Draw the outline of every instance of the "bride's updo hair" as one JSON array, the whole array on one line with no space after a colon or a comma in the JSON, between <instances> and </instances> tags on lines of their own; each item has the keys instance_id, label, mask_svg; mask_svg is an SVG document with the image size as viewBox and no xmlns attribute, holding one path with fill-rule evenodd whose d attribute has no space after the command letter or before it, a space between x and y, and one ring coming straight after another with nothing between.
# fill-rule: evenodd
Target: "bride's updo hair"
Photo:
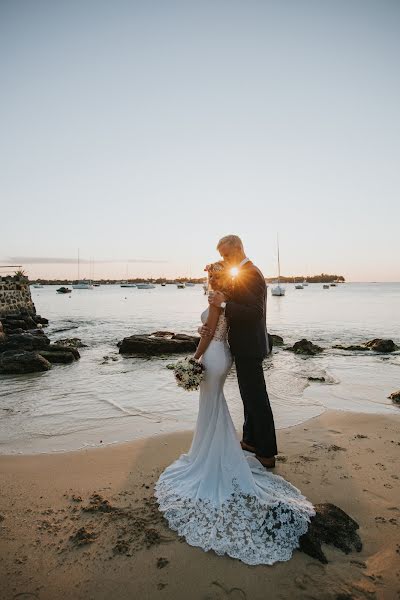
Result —
<instances>
[{"instance_id":1,"label":"bride's updo hair","mask_svg":"<svg viewBox=\"0 0 400 600\"><path fill-rule=\"evenodd\" d=\"M214 291L220 291L227 295L229 294L230 284L229 270L226 265L223 261L219 261L207 265L204 270L208 272L208 289Z\"/></svg>"}]
</instances>

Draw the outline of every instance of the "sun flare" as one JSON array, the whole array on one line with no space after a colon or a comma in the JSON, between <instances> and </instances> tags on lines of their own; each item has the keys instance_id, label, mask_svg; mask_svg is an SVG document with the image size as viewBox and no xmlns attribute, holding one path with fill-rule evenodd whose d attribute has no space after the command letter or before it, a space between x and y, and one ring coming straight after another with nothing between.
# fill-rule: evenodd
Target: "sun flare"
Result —
<instances>
[{"instance_id":1,"label":"sun flare","mask_svg":"<svg viewBox=\"0 0 400 600\"><path fill-rule=\"evenodd\" d=\"M230 270L231 275L232 277L236 277L238 275L239 269L236 267L232 267Z\"/></svg>"}]
</instances>

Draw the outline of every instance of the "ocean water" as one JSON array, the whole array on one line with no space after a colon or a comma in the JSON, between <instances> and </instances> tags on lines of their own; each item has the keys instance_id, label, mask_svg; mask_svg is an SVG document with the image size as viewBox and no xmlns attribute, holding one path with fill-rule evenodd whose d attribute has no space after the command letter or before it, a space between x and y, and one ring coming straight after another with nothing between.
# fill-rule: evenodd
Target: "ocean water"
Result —
<instances>
[{"instance_id":1,"label":"ocean water","mask_svg":"<svg viewBox=\"0 0 400 600\"><path fill-rule=\"evenodd\" d=\"M125 441L156 434L194 428L198 408L198 392L184 392L176 386L172 372L165 367L174 358L150 359L124 357L118 354L117 342L127 335L164 330L196 334L201 313L208 304L200 285L180 290L173 285L147 290L112 285L86 290L75 290L69 295L57 295L55 286L46 286L42 289L32 288L32 296L39 314L50 319L50 324L46 331L52 341L65 337L79 337L89 347L81 349L81 360L71 365L54 365L50 372L20 376L3 376L0 380L0 453L34 453L70 450ZM311 284L302 290L296 290L292 284L286 285L286 297L272 297L269 288L267 296L268 332L281 335L288 344L304 337L324 347L326 351L315 357L299 357L277 346L265 362L265 377L277 429L292 426L331 409L381 413L396 413L400 411L387 397L391 392L400 388L400 352L389 355L350 353L332 349L332 345L365 341L377 337L389 337L400 345L400 283L345 283L325 291L320 284ZM224 388L235 426L240 432L243 420L243 408L233 369ZM308 381L308 376L325 376L325 383Z\"/></svg>"}]
</instances>

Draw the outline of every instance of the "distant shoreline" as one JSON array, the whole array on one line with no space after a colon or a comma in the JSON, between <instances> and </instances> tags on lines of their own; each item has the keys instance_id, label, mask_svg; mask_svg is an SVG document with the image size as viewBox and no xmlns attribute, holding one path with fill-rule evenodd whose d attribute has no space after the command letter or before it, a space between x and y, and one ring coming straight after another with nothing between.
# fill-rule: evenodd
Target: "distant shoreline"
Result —
<instances>
[{"instance_id":1,"label":"distant shoreline","mask_svg":"<svg viewBox=\"0 0 400 600\"><path fill-rule=\"evenodd\" d=\"M154 284L160 284L164 283L169 284L184 283L203 284L207 281L207 277L197 278L184 277L170 278L157 278L145 277L143 278L113 279L89 279L93 284L108 285L117 285L123 283L131 283L135 284L145 282L150 282ZM280 282L285 283L300 283L305 281L309 283L330 283L337 282L342 283L346 281L342 275L330 274L321 273L323 274L305 277L304 275L290 276L280 276ZM78 283L77 279L52 279L38 278L30 280L30 284L55 285L69 285ZM278 277L266 277L265 280L268 284L276 281Z\"/></svg>"}]
</instances>

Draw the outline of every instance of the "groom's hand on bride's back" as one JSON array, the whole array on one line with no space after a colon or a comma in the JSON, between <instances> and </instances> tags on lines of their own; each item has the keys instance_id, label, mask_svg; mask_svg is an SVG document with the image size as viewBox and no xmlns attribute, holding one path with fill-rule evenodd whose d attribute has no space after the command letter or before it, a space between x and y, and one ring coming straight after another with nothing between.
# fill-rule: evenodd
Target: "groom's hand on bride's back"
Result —
<instances>
[{"instance_id":1,"label":"groom's hand on bride's back","mask_svg":"<svg viewBox=\"0 0 400 600\"><path fill-rule=\"evenodd\" d=\"M211 337L212 333L209 327L206 326L208 325L203 325L198 328L198 331L201 337L206 337L204 338Z\"/></svg>"}]
</instances>

